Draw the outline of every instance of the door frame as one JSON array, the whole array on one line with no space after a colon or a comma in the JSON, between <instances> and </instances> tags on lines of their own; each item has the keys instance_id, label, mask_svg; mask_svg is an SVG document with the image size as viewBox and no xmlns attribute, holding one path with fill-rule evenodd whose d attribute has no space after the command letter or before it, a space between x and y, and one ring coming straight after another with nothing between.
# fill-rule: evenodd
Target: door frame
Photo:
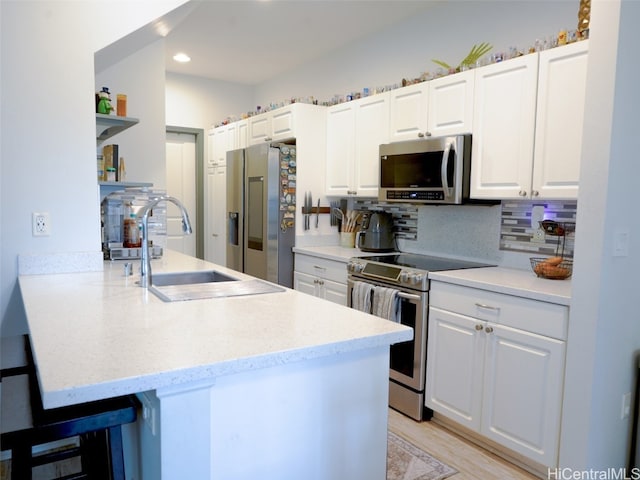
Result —
<instances>
[{"instance_id":1,"label":"door frame","mask_svg":"<svg viewBox=\"0 0 640 480\"><path fill-rule=\"evenodd\" d=\"M196 204L195 220L196 226L196 254L197 258L204 259L204 129L166 125L166 133L176 133L191 134L195 136L195 153L196 157L195 180Z\"/></svg>"}]
</instances>

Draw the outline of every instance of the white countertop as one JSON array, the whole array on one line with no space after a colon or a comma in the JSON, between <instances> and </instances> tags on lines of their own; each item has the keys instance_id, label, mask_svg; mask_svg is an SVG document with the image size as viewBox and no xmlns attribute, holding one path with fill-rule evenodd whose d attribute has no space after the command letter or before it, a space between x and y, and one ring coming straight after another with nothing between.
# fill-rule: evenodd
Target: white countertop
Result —
<instances>
[{"instance_id":1,"label":"white countertop","mask_svg":"<svg viewBox=\"0 0 640 480\"><path fill-rule=\"evenodd\" d=\"M564 305L569 305L571 297L571 279L561 280L553 280L538 278L533 271L499 267L482 268L435 272L429 273L429 279L441 281L524 297ZM346 263L350 257L377 255L377 253L365 252L356 248L347 248L339 246L315 246L311 247L294 247L293 252L339 261ZM400 252L389 252L391 254Z\"/></svg>"},{"instance_id":2,"label":"white countertop","mask_svg":"<svg viewBox=\"0 0 640 480\"><path fill-rule=\"evenodd\" d=\"M292 252L297 253L304 254L332 260L344 262L346 264L349 259L353 257L359 257L381 255L391 254L399 252L380 253L363 251L358 248L349 248L336 245L331 245L327 246L316 246L294 247Z\"/></svg>"},{"instance_id":3,"label":"white countertop","mask_svg":"<svg viewBox=\"0 0 640 480\"><path fill-rule=\"evenodd\" d=\"M20 276L19 280L45 407L50 408L210 379L223 375L396 343L412 339L412 329L290 289L276 293L167 303L135 284L140 275L124 277L124 262L105 262L104 271L96 272ZM212 269L246 279L252 278L229 269L174 252L165 251L164 258L152 261L152 272L161 272ZM136 261L133 272L140 271Z\"/></svg>"},{"instance_id":4,"label":"white countertop","mask_svg":"<svg viewBox=\"0 0 640 480\"><path fill-rule=\"evenodd\" d=\"M429 278L433 281L441 281L502 293L569 306L571 298L571 279L561 280L554 280L539 278L531 271L497 267L471 269L436 272L429 273Z\"/></svg>"}]
</instances>

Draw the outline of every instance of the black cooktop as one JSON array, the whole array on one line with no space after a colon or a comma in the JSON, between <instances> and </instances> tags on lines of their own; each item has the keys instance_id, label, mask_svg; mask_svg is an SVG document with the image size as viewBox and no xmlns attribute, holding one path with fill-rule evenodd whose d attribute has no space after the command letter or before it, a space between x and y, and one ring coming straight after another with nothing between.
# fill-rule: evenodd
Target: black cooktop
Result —
<instances>
[{"instance_id":1,"label":"black cooktop","mask_svg":"<svg viewBox=\"0 0 640 480\"><path fill-rule=\"evenodd\" d=\"M460 260L416 254L404 253L397 253L399 254L368 256L361 257L362 260L401 266L428 271L438 271L462 269L495 266L493 265L473 262Z\"/></svg>"}]
</instances>

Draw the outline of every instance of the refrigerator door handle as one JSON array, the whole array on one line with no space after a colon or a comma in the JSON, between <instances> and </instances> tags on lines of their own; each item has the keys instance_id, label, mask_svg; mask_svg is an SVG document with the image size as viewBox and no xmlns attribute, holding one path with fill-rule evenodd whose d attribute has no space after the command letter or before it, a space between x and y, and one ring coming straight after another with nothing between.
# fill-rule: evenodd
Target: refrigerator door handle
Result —
<instances>
[{"instance_id":1,"label":"refrigerator door handle","mask_svg":"<svg viewBox=\"0 0 640 480\"><path fill-rule=\"evenodd\" d=\"M239 212L228 212L228 220L229 230L228 228L229 236L229 244L237 246L239 245L239 237L238 233L239 225L238 219L239 219Z\"/></svg>"}]
</instances>

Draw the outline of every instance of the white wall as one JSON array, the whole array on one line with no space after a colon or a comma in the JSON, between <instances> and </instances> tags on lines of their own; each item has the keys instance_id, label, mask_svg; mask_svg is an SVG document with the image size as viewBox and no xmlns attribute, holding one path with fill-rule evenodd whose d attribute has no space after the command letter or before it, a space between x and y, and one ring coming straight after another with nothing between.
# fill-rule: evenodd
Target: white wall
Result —
<instances>
[{"instance_id":1,"label":"white wall","mask_svg":"<svg viewBox=\"0 0 640 480\"><path fill-rule=\"evenodd\" d=\"M116 64L96 74L95 83L95 91L99 91L104 86L109 87L113 104L116 105L116 93L125 93L127 97L127 116L139 119L139 123L132 127L105 141L103 145L113 143L119 145L119 153L125 160L127 181L151 182L158 189L166 189L165 146L165 73L164 40L160 39L135 52Z\"/></svg>"},{"instance_id":2,"label":"white wall","mask_svg":"<svg viewBox=\"0 0 640 480\"><path fill-rule=\"evenodd\" d=\"M465 56L474 44L488 42L494 46L493 52L504 51L510 46L527 47L535 43L535 39L556 34L562 28L576 28L579 0L544 0L500 1L454 0L447 2L439 2L433 7L396 26L371 36L322 58L312 60L305 66L257 87L256 92L256 104L266 104L295 96L307 97L311 95L321 100L329 100L334 95L387 85L400 84L403 78L415 78L425 71L435 72L439 66L431 61L435 58L456 66Z\"/></svg>"},{"instance_id":3,"label":"white wall","mask_svg":"<svg viewBox=\"0 0 640 480\"><path fill-rule=\"evenodd\" d=\"M100 238L98 198L95 157L94 70L94 52L121 37L148 23L184 2L180 0L166 0L155 2L117 2L100 1L88 2L50 1L0 2L0 39L2 62L1 77L0 117L2 136L0 148L0 229L2 236L0 259L0 307L1 331L3 336L25 333L24 314L17 286L17 254L33 253L100 252ZM50 212L52 234L48 237L32 237L31 232L31 212Z\"/></svg>"},{"instance_id":4,"label":"white wall","mask_svg":"<svg viewBox=\"0 0 640 480\"><path fill-rule=\"evenodd\" d=\"M600 469L626 466L626 460L630 419L621 419L622 394L633 391L640 344L640 317L637 298L638 273L640 269L640 224L637 213L637 180L640 176L640 164L636 156L640 146L636 120L640 97L637 87L638 77L636 27L640 14L640 3L628 0L617 1L593 1L583 151L576 236L575 265L567 357L567 363L562 431L561 461L564 466ZM620 231L629 233L629 256L613 257L615 234Z\"/></svg>"}]
</instances>

